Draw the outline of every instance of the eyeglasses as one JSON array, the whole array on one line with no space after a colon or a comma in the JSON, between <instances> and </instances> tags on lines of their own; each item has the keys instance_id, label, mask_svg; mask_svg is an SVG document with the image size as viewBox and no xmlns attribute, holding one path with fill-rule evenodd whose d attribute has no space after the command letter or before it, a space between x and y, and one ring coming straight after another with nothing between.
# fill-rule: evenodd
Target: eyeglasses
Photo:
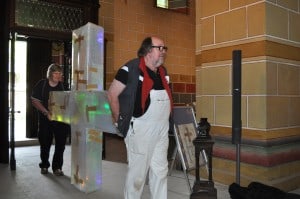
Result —
<instances>
[{"instance_id":1,"label":"eyeglasses","mask_svg":"<svg viewBox=\"0 0 300 199\"><path fill-rule=\"evenodd\" d=\"M159 48L157 49L161 52L169 50L168 49L168 47L164 46L150 46L153 48Z\"/></svg>"}]
</instances>

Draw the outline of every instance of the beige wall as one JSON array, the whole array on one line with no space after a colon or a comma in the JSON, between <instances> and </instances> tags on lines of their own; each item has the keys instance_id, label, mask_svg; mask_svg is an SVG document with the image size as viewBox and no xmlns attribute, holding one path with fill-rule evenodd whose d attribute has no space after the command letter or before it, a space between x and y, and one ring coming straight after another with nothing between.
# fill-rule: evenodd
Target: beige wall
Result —
<instances>
[{"instance_id":1,"label":"beige wall","mask_svg":"<svg viewBox=\"0 0 300 199\"><path fill-rule=\"evenodd\" d=\"M242 50L242 127L242 141L248 143L252 142L248 150L242 153L242 166L243 172L242 183L246 185L251 179L255 180L252 169L249 164L255 167L256 172L262 172L268 170L266 178L256 178L258 180L286 189L292 189L299 185L299 169L289 174L278 173L281 177L271 175L285 163L286 169L291 168L299 164L296 157L288 163L279 156L280 152L276 152L271 148L263 146L262 142L273 144L275 139L287 144L286 139L296 139L300 137L300 110L300 88L300 0L196 0L196 91L197 117L207 117L212 125L211 132L216 139L214 163L218 164L214 174L217 180L228 183L232 182L234 169L227 166L235 167L231 139L232 111L232 50ZM253 159L259 159L265 156L265 160L277 157L278 161L271 170L269 163L257 162ZM277 146L289 156L290 151L300 151L299 147L295 148L290 147ZM283 177L292 182L289 188ZM226 145L217 138L221 138L227 140ZM256 151L261 150L261 155Z\"/></svg>"},{"instance_id":2,"label":"beige wall","mask_svg":"<svg viewBox=\"0 0 300 199\"><path fill-rule=\"evenodd\" d=\"M196 24L196 60L200 60L196 62L197 92L197 101L199 117L206 117L210 116L210 120L213 124L226 126L231 125L231 88L232 84L231 80L232 70L231 66L232 50L237 49L241 49L243 58L242 75L242 86L243 104L242 108L243 126L247 128L269 129L276 128L300 127L300 123L299 119L300 115L292 111L294 106L299 107L300 87L300 50L300 25L299 2L298 0L270 2L260 1L231 1L225 0L219 1L218 6L215 6L217 1L204 1L197 1ZM213 105L206 106L208 97L213 101ZM280 111L278 116L274 116L273 111Z\"/></svg>"}]
</instances>

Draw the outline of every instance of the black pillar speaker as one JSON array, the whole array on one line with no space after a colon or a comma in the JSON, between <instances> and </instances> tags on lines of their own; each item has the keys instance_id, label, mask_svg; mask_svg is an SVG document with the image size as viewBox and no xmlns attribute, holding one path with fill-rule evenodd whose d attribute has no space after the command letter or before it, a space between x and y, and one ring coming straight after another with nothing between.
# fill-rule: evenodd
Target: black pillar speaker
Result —
<instances>
[{"instance_id":1,"label":"black pillar speaker","mask_svg":"<svg viewBox=\"0 0 300 199\"><path fill-rule=\"evenodd\" d=\"M241 50L234 50L232 56L232 143L235 144L240 144L241 142L241 128L242 124L241 119L241 53L242 55Z\"/></svg>"}]
</instances>

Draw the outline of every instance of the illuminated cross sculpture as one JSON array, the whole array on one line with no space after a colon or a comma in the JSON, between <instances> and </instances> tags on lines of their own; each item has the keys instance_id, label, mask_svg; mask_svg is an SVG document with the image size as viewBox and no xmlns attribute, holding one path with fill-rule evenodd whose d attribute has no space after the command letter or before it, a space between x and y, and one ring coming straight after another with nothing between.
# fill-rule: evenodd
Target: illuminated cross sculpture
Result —
<instances>
[{"instance_id":1,"label":"illuminated cross sculpture","mask_svg":"<svg viewBox=\"0 0 300 199\"><path fill-rule=\"evenodd\" d=\"M103 132L112 133L117 133L113 124L110 107L108 103L106 93L103 89L103 61L104 39L104 33L103 28L92 23L88 23L80 28L73 31L72 56L72 82L71 91L59 91L51 92L49 105L53 120L64 122L71 125L71 183L80 190L86 193L98 190L102 182L102 174L101 170L102 156L102 140Z\"/></svg>"}]
</instances>

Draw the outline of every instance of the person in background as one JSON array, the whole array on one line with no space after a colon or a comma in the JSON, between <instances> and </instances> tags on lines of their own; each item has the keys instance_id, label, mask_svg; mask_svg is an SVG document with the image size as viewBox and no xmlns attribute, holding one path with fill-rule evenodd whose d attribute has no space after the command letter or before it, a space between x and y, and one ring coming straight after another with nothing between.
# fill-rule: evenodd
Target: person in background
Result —
<instances>
[{"instance_id":1,"label":"person in background","mask_svg":"<svg viewBox=\"0 0 300 199\"><path fill-rule=\"evenodd\" d=\"M107 92L108 98L111 108L113 118L121 134L125 137L124 140L126 145L128 162L128 171L126 179L124 193L125 199L140 199L146 179L149 172L149 182L151 198L156 199L167 199L167 179L168 167L167 152L169 143L168 139L169 119L172 108L172 97L170 88L168 83L169 79L167 75L166 70L163 66L167 50L163 40L157 37L148 37L143 40L137 53L138 57L128 62L119 69L114 79Z\"/></svg>"},{"instance_id":2,"label":"person in background","mask_svg":"<svg viewBox=\"0 0 300 199\"><path fill-rule=\"evenodd\" d=\"M63 91L64 89L62 82L61 83L63 70L61 66L55 64L51 64L48 68L47 73L47 78L41 80L34 86L33 91L31 96L32 104L38 111L38 138L40 145L40 154L41 162L38 164L41 170L41 174L47 174L50 166L49 158L50 150L52 143L54 137L55 141L55 148L53 157L52 162L52 166L53 174L57 176L63 176L64 174L62 170L63 162L63 155L65 148L66 140L68 133L70 130L70 126L64 123L56 121L51 121L51 113L48 108L49 95L50 91Z\"/></svg>"}]
</instances>

